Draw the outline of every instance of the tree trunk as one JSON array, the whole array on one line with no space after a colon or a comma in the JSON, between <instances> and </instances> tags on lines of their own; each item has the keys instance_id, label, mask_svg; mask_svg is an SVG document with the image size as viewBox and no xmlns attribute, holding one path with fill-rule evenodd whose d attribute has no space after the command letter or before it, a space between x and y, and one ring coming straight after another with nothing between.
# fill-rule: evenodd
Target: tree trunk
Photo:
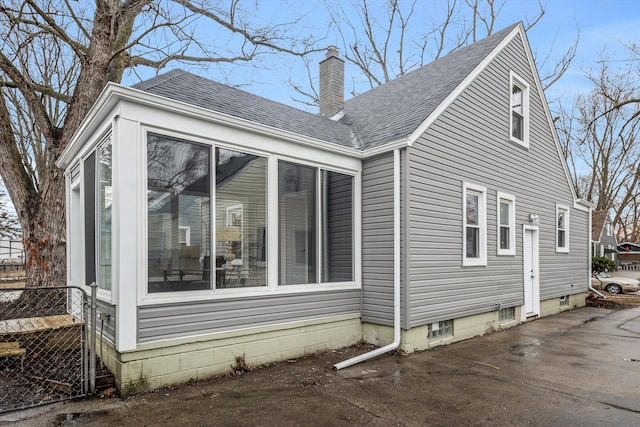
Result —
<instances>
[{"instance_id":1,"label":"tree trunk","mask_svg":"<svg viewBox=\"0 0 640 427\"><path fill-rule=\"evenodd\" d=\"M65 202L65 185L63 171L53 166L49 172L47 187L39 196L29 198L25 207L28 211L27 215L19 215L22 219L23 237L27 278L27 284L32 287L49 286L62 286L66 284L66 232L65 219L66 215Z\"/></svg>"}]
</instances>

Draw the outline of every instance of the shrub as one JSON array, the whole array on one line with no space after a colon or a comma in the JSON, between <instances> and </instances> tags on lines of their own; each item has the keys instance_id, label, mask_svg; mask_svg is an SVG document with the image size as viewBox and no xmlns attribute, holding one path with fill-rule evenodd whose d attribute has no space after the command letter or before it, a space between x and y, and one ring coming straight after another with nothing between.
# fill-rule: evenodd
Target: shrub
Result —
<instances>
[{"instance_id":1,"label":"shrub","mask_svg":"<svg viewBox=\"0 0 640 427\"><path fill-rule=\"evenodd\" d=\"M592 269L593 273L596 273L604 271L612 271L616 270L616 266L615 262L605 257L595 256L592 259Z\"/></svg>"}]
</instances>

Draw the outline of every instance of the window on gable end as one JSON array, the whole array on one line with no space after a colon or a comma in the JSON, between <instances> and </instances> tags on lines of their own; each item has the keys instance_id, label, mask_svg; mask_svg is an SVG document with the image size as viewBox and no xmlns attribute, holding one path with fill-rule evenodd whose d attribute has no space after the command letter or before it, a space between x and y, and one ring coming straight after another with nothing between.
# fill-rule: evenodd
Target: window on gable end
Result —
<instances>
[{"instance_id":1,"label":"window on gable end","mask_svg":"<svg viewBox=\"0 0 640 427\"><path fill-rule=\"evenodd\" d=\"M565 206L560 205L556 205L556 252L569 252L569 208Z\"/></svg>"},{"instance_id":2,"label":"window on gable end","mask_svg":"<svg viewBox=\"0 0 640 427\"><path fill-rule=\"evenodd\" d=\"M510 78L510 112L511 116L510 125L510 140L527 148L529 145L529 87L522 79L518 78L515 74L511 73Z\"/></svg>"},{"instance_id":3,"label":"window on gable end","mask_svg":"<svg viewBox=\"0 0 640 427\"><path fill-rule=\"evenodd\" d=\"M471 184L463 183L463 190L464 195L463 202L463 266L483 266L487 264L486 240L486 188Z\"/></svg>"},{"instance_id":4,"label":"window on gable end","mask_svg":"<svg viewBox=\"0 0 640 427\"><path fill-rule=\"evenodd\" d=\"M497 217L498 221L497 234L497 255L515 255L515 197L507 194L498 192L497 195Z\"/></svg>"}]
</instances>

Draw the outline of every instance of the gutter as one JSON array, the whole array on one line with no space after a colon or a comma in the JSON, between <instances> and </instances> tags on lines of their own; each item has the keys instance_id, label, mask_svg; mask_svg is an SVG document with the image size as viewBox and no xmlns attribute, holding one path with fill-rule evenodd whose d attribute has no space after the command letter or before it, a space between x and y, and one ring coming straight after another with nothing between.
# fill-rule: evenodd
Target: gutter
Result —
<instances>
[{"instance_id":1,"label":"gutter","mask_svg":"<svg viewBox=\"0 0 640 427\"><path fill-rule=\"evenodd\" d=\"M385 346L338 363L332 366L335 370L339 370L394 350L398 348L400 344L401 335L400 314L400 271L401 267L400 258L400 152L397 147L394 151L394 163L393 186L394 197L393 206L394 230L393 234L394 238L393 244L394 274L394 300L393 304L394 310L394 337L393 342Z\"/></svg>"}]
</instances>

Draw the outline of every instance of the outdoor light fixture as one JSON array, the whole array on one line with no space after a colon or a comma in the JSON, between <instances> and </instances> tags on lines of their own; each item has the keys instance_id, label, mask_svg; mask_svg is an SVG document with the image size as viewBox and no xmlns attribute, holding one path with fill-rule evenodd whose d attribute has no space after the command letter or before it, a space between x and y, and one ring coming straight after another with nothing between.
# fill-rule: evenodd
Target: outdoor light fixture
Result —
<instances>
[{"instance_id":1,"label":"outdoor light fixture","mask_svg":"<svg viewBox=\"0 0 640 427\"><path fill-rule=\"evenodd\" d=\"M539 216L535 214L529 214L529 222L533 225L539 225Z\"/></svg>"}]
</instances>

